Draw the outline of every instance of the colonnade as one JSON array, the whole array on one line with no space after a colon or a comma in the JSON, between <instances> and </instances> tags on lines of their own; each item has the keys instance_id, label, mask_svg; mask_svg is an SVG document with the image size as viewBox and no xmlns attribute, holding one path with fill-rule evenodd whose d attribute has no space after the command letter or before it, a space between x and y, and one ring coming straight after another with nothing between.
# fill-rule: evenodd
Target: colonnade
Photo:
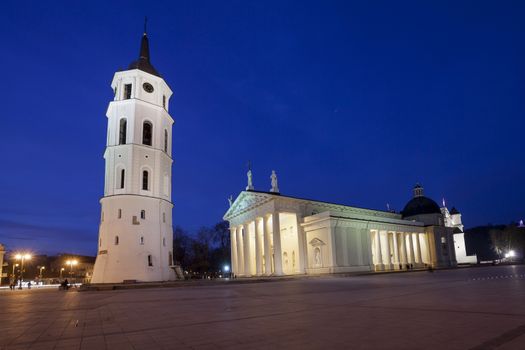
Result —
<instances>
[{"instance_id":1,"label":"colonnade","mask_svg":"<svg viewBox=\"0 0 525 350\"><path fill-rule=\"evenodd\" d=\"M407 265L413 267L419 267L431 262L430 249L430 245L427 234L423 233L412 233L376 230L371 230L372 240L373 261L376 271L389 270L394 270L407 268ZM421 239L424 242L425 252L423 255Z\"/></svg>"},{"instance_id":2,"label":"colonnade","mask_svg":"<svg viewBox=\"0 0 525 350\"><path fill-rule=\"evenodd\" d=\"M234 274L247 277L254 275L283 275L280 222L278 211L273 213L257 217L253 220L244 223L230 228L232 267ZM255 252L255 267L254 269L252 256ZM254 233L253 238L251 232L251 227L253 227ZM251 252L254 245L255 251ZM252 245L252 238L255 242Z\"/></svg>"}]
</instances>

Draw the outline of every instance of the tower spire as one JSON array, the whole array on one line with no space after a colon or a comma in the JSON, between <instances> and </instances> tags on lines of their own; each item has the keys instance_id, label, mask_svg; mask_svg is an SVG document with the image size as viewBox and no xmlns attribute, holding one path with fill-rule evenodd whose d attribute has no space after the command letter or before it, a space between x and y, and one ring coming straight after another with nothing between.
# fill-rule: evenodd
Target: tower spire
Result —
<instances>
[{"instance_id":1,"label":"tower spire","mask_svg":"<svg viewBox=\"0 0 525 350\"><path fill-rule=\"evenodd\" d=\"M157 70L153 67L150 61L149 42L147 34L147 16L144 19L144 31L141 40L139 55L138 59L132 62L128 67L128 69L138 69L157 76L161 77Z\"/></svg>"}]
</instances>

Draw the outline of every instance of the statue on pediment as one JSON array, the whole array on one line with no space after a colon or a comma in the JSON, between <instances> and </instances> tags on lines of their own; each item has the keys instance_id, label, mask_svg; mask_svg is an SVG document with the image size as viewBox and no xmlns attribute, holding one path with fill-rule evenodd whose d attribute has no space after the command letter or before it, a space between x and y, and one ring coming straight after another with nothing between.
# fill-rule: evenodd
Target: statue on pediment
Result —
<instances>
[{"instance_id":1,"label":"statue on pediment","mask_svg":"<svg viewBox=\"0 0 525 350\"><path fill-rule=\"evenodd\" d=\"M272 169L272 173L270 178L271 180L271 187L270 192L277 193L279 193L278 183L277 176L274 169L273 171Z\"/></svg>"}]
</instances>

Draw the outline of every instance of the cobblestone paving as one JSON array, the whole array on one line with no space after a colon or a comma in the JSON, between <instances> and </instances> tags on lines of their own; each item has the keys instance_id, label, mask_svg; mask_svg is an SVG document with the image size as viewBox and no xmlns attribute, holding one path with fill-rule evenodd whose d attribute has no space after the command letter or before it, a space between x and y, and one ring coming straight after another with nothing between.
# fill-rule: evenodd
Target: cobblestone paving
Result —
<instances>
[{"instance_id":1,"label":"cobblestone paving","mask_svg":"<svg viewBox=\"0 0 525 350\"><path fill-rule=\"evenodd\" d=\"M310 349L525 349L525 266L496 266L427 272L400 273L352 277L324 277L265 283L216 285L178 288L145 289L99 292L61 292L54 290L0 291L0 349Z\"/></svg>"}]
</instances>

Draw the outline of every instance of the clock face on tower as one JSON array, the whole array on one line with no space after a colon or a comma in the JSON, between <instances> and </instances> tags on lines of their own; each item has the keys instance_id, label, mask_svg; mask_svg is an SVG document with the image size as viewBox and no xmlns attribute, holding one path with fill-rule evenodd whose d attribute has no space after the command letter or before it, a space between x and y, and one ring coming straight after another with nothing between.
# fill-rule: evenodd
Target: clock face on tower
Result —
<instances>
[{"instance_id":1,"label":"clock face on tower","mask_svg":"<svg viewBox=\"0 0 525 350\"><path fill-rule=\"evenodd\" d=\"M155 90L154 89L153 87L149 82L148 84L147 82L143 84L143 88L146 92L151 93Z\"/></svg>"}]
</instances>

